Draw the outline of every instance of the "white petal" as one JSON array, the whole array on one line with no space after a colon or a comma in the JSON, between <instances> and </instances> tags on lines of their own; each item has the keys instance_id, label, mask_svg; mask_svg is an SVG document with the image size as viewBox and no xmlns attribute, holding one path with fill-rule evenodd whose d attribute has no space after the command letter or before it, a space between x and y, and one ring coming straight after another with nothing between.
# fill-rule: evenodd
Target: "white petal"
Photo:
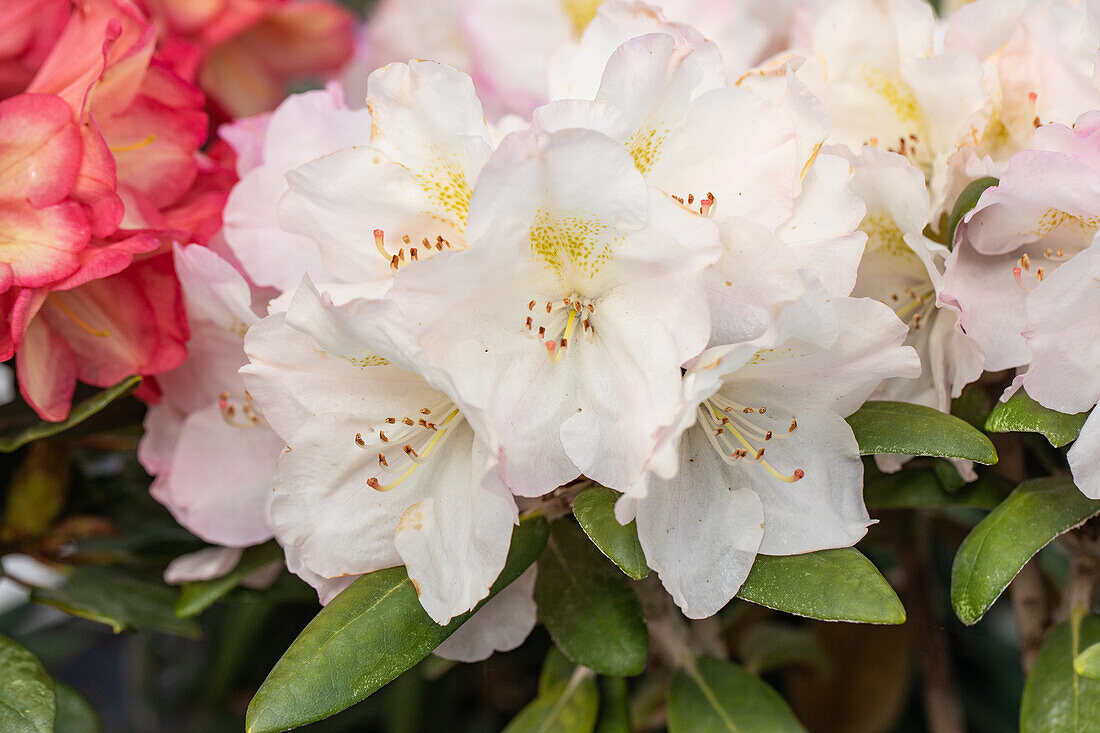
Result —
<instances>
[{"instance_id":1,"label":"white petal","mask_svg":"<svg viewBox=\"0 0 1100 733\"><path fill-rule=\"evenodd\" d=\"M511 651L524 642L536 624L537 608L533 598L534 587L537 575L537 566L532 565L528 570L488 602L432 652L443 658L466 663L481 661L498 651Z\"/></svg>"},{"instance_id":2,"label":"white petal","mask_svg":"<svg viewBox=\"0 0 1100 733\"><path fill-rule=\"evenodd\" d=\"M699 429L690 429L684 436L680 474L671 480L653 480L648 497L638 502L637 517L639 537L648 563L658 574L665 588L688 618L703 618L713 615L732 599L748 574L764 532L765 514L755 492L738 486L736 473L721 461Z\"/></svg>"},{"instance_id":3,"label":"white petal","mask_svg":"<svg viewBox=\"0 0 1100 733\"><path fill-rule=\"evenodd\" d=\"M1092 499L1100 499L1100 422L1100 411L1094 410L1093 414L1086 421L1079 436L1067 454L1070 466L1075 483L1086 496Z\"/></svg>"},{"instance_id":4,"label":"white petal","mask_svg":"<svg viewBox=\"0 0 1100 733\"><path fill-rule=\"evenodd\" d=\"M210 547L199 551L180 556L170 562L164 573L164 580L166 584L175 585L187 582L208 580L221 577L236 567L244 551L240 548Z\"/></svg>"},{"instance_id":5,"label":"white petal","mask_svg":"<svg viewBox=\"0 0 1100 733\"><path fill-rule=\"evenodd\" d=\"M208 542L241 548L259 543L271 537L267 516L275 464L284 445L283 441L264 425L238 427L228 424L216 403L188 415L182 425L167 480L168 507L183 525Z\"/></svg>"}]
</instances>

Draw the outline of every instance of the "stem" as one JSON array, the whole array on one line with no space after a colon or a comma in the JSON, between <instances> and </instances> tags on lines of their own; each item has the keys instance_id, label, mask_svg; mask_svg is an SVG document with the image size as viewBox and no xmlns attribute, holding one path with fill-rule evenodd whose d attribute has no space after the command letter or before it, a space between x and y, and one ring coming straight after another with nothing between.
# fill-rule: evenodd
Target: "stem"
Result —
<instances>
[{"instance_id":1,"label":"stem","mask_svg":"<svg viewBox=\"0 0 1100 733\"><path fill-rule=\"evenodd\" d=\"M1038 560L1033 558L1022 569L1010 585L1011 600L1017 627L1021 642L1021 662L1025 672L1029 672L1045 638L1046 633L1051 623L1051 609Z\"/></svg>"},{"instance_id":2,"label":"stem","mask_svg":"<svg viewBox=\"0 0 1100 733\"><path fill-rule=\"evenodd\" d=\"M955 695L955 689L944 629L933 605L933 590L929 581L928 556L929 516L923 512L918 517L916 549L905 555L908 597L906 607L910 609L919 647L924 706L930 733L966 733L961 707Z\"/></svg>"}]
</instances>

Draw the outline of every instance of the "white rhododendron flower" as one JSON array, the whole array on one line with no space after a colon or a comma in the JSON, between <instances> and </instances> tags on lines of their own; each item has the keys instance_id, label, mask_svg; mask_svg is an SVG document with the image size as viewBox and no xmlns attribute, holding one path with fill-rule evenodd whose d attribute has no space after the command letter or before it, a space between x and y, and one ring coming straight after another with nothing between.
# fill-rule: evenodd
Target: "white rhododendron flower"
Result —
<instances>
[{"instance_id":1,"label":"white rhododendron flower","mask_svg":"<svg viewBox=\"0 0 1100 733\"><path fill-rule=\"evenodd\" d=\"M1070 414L1091 410L1100 400L1100 247L1094 244L1057 270L1027 300L1027 326L1024 335L1031 357L1027 372L1017 379L1032 397L1046 407ZM1087 497L1100 499L1100 413L1094 409L1068 453L1068 460L1076 484Z\"/></svg>"},{"instance_id":2,"label":"white rhododendron flower","mask_svg":"<svg viewBox=\"0 0 1100 733\"><path fill-rule=\"evenodd\" d=\"M472 191L481 169L492 150L492 139L468 75L434 62L413 61L408 64L392 64L373 73L369 79L367 103L371 119L370 141L328 153L286 174L290 191L283 196L278 213L283 229L313 238L327 269L344 283L360 283L384 290L400 266L428 258L445 249L460 249L466 246L465 231Z\"/></svg>"},{"instance_id":3,"label":"white rhododendron flower","mask_svg":"<svg viewBox=\"0 0 1100 733\"><path fill-rule=\"evenodd\" d=\"M1082 116L1071 128L1058 124L1047 125L1035 131L1035 147L1013 155L998 185L987 189L959 227L954 250L948 259L942 298L958 306L964 331L979 344L986 356L985 369L991 371L1025 365L1031 357L1022 333L1026 325L1026 303L1030 293L1043 289L1045 278L1092 243L1100 222L1100 112L1092 112Z\"/></svg>"},{"instance_id":4,"label":"white rhododendron flower","mask_svg":"<svg viewBox=\"0 0 1100 733\"><path fill-rule=\"evenodd\" d=\"M208 542L231 547L246 547L272 537L267 515L272 475L283 441L267 425L262 414L244 388L236 371L247 362L243 349L245 332L258 318L253 308L253 293L244 277L209 248L192 245L177 249L175 258L191 326L191 338L187 360L178 368L157 377L164 399L149 409L139 453L143 466L156 477L150 492L168 507L181 524Z\"/></svg>"},{"instance_id":5,"label":"white rhododendron flower","mask_svg":"<svg viewBox=\"0 0 1100 733\"><path fill-rule=\"evenodd\" d=\"M485 597L504 564L517 511L478 415L458 406L449 378L429 365L416 348L389 327L391 303L355 300L337 309L330 305L307 281L298 291L285 314L273 315L249 333L246 348L253 363L241 370L249 390L264 406L268 421L288 443L275 474L271 518L280 543L294 548L303 566L323 578L338 578L405 564L426 612L441 625L472 608Z\"/></svg>"},{"instance_id":6,"label":"white rhododendron flower","mask_svg":"<svg viewBox=\"0 0 1100 733\"><path fill-rule=\"evenodd\" d=\"M288 188L286 173L309 161L349 146L367 143L371 130L371 115L363 110L348 110L342 102L343 92L333 83L327 89L291 96L276 109L259 133L241 129L240 121L222 130L237 149L241 179L231 193L224 212L224 236L231 250L255 284L285 291L296 287L306 272L317 281L326 282L333 278L325 266L316 244L308 238L280 227L276 212L279 201ZM241 149L251 143L260 149L254 167L243 168L240 161Z\"/></svg>"},{"instance_id":7,"label":"white rhododendron flower","mask_svg":"<svg viewBox=\"0 0 1100 733\"><path fill-rule=\"evenodd\" d=\"M693 619L711 616L731 600L748 574L756 554L787 555L852 545L861 538L871 522L863 503L863 466L854 436L843 418L858 408L884 378L918 376L921 366L912 348L902 346L907 330L885 305L868 299L838 298L808 320L796 312L784 324L778 338L712 348L704 352L683 377L684 405L678 420L665 430L650 467L655 475L619 501L615 511L621 522L636 514L639 537L648 562L684 613ZM817 344L821 317L835 321L835 338L824 346Z\"/></svg>"},{"instance_id":8,"label":"white rhododendron flower","mask_svg":"<svg viewBox=\"0 0 1100 733\"><path fill-rule=\"evenodd\" d=\"M929 198L921 172L897 154L877 150L867 147L854 162L855 173L851 188L866 202L868 212L861 227L868 235L867 248L860 265L859 276L853 295L874 298L889 306L910 329L906 344L913 346L924 365L920 379L889 379L875 395L881 399L905 401L928 406L944 412L950 412L951 399L959 396L963 387L981 376L984 359L983 351L958 327L958 309L939 300L944 262L949 253L947 248L927 238L923 233L928 223Z\"/></svg>"},{"instance_id":9,"label":"white rhododendron flower","mask_svg":"<svg viewBox=\"0 0 1100 733\"><path fill-rule=\"evenodd\" d=\"M466 251L443 254L397 275L391 296L432 362L448 372L466 401L483 408L500 441L500 455L509 484L522 495L538 496L583 474L612 487L623 487L633 479L652 447L652 433L678 409L680 365L703 350L710 332L703 272L721 254L715 223L646 185L625 145L595 131L576 128L549 133L536 129L507 136L483 170L471 202Z\"/></svg>"},{"instance_id":10,"label":"white rhododendron flower","mask_svg":"<svg viewBox=\"0 0 1100 733\"><path fill-rule=\"evenodd\" d=\"M938 210L946 183L944 174L947 156L954 151L968 121L982 109L986 96L982 86L982 66L977 58L966 51L933 52L934 14L930 5L922 0L838 0L823 4L815 20L808 47L797 48L768 62L767 67L789 62L798 64L798 76L823 103L830 123L829 141L846 145L855 152L865 145L901 153L929 179L934 203Z\"/></svg>"}]
</instances>

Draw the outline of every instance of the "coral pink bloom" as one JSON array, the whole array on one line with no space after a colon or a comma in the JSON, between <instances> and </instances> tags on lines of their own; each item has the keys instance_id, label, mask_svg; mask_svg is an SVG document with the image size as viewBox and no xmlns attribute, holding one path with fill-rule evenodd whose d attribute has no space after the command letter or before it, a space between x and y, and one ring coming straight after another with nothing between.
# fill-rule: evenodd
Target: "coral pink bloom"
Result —
<instances>
[{"instance_id":1,"label":"coral pink bloom","mask_svg":"<svg viewBox=\"0 0 1100 733\"><path fill-rule=\"evenodd\" d=\"M106 245L89 248L82 268L52 289L25 289L4 299L2 310L9 320L0 345L0 358L10 358L14 350L21 395L44 419L57 421L67 417L76 380L104 388L132 374L153 375L178 366L185 356L184 344L189 334L170 254L157 255L131 260L134 256L154 252L158 240L148 235L140 235Z\"/></svg>"},{"instance_id":2,"label":"coral pink bloom","mask_svg":"<svg viewBox=\"0 0 1100 733\"><path fill-rule=\"evenodd\" d=\"M70 0L5 0L0 6L0 99L15 95L23 91L59 37L68 18L70 7Z\"/></svg>"},{"instance_id":3,"label":"coral pink bloom","mask_svg":"<svg viewBox=\"0 0 1100 733\"><path fill-rule=\"evenodd\" d=\"M197 151L206 138L207 124L202 93L153 56L156 39L155 29L129 0L86 0L75 7L59 43L31 83L30 90L57 94L68 101L85 131L87 186L107 198L103 190L113 188L115 175L121 203L111 205L109 221L100 222L93 233L102 237L120 224L132 228L138 225L131 212L163 209L177 202L191 187L198 173ZM130 221L122 219L123 202Z\"/></svg>"},{"instance_id":4,"label":"coral pink bloom","mask_svg":"<svg viewBox=\"0 0 1100 733\"><path fill-rule=\"evenodd\" d=\"M231 117L241 117L273 109L284 98L288 82L305 78L329 76L338 72L352 54L354 46L354 19L350 13L329 0L306 0L298 3L285 0L144 0L144 4L161 29L161 46L165 57L182 77L195 78L213 103Z\"/></svg>"},{"instance_id":5,"label":"coral pink bloom","mask_svg":"<svg viewBox=\"0 0 1100 733\"><path fill-rule=\"evenodd\" d=\"M67 277L79 268L78 254L88 244L90 235L88 219L80 205L70 197L80 168L82 144L80 133L64 100L49 95L23 94L0 102L0 294L12 287L39 287Z\"/></svg>"}]
</instances>

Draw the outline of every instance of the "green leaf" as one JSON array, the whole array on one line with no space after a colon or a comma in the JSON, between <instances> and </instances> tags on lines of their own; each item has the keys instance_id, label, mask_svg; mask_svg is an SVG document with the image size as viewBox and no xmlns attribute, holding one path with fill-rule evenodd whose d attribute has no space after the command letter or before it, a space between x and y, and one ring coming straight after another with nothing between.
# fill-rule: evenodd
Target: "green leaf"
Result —
<instances>
[{"instance_id":1,"label":"green leaf","mask_svg":"<svg viewBox=\"0 0 1100 733\"><path fill-rule=\"evenodd\" d=\"M986 436L963 420L928 407L901 402L869 401L847 418L863 455L886 454L900 454L964 459L986 464L997 463L997 454L993 445Z\"/></svg>"},{"instance_id":2,"label":"green leaf","mask_svg":"<svg viewBox=\"0 0 1100 733\"><path fill-rule=\"evenodd\" d=\"M906 621L905 610L893 589L870 561L854 548L842 548L790 556L776 556L758 555L748 576L737 595L744 600L773 609L801 616L823 620L879 624L900 624Z\"/></svg>"},{"instance_id":3,"label":"green leaf","mask_svg":"<svg viewBox=\"0 0 1100 733\"><path fill-rule=\"evenodd\" d=\"M627 676L639 674L645 666L648 647L648 635L641 609L630 583L586 537L580 529L567 520L552 523L547 551L540 560L534 595L540 620L545 624L553 640L570 660L606 675Z\"/></svg>"},{"instance_id":4,"label":"green leaf","mask_svg":"<svg viewBox=\"0 0 1100 733\"><path fill-rule=\"evenodd\" d=\"M989 510L998 505L1009 492L1006 487L1011 488L1011 484L997 476L983 476L953 492L945 491L934 469L911 468L891 474L867 475L864 490L865 503L869 509L898 509L953 506L970 506Z\"/></svg>"},{"instance_id":5,"label":"green leaf","mask_svg":"<svg viewBox=\"0 0 1100 733\"><path fill-rule=\"evenodd\" d=\"M993 177L984 177L973 181L965 187L955 202L949 222L947 245L949 249L953 249L955 234L958 226L967 213L973 209L986 189L999 184L998 179Z\"/></svg>"},{"instance_id":6,"label":"green leaf","mask_svg":"<svg viewBox=\"0 0 1100 733\"><path fill-rule=\"evenodd\" d=\"M793 626L783 623L765 621L753 625L742 635L738 645L738 655L747 670L758 675L790 666L803 666L826 670L829 666L827 655L819 640L807 626Z\"/></svg>"},{"instance_id":7,"label":"green leaf","mask_svg":"<svg viewBox=\"0 0 1100 733\"><path fill-rule=\"evenodd\" d=\"M630 716L627 681L623 677L600 677L598 681L600 694L599 713L594 733L631 733Z\"/></svg>"},{"instance_id":8,"label":"green leaf","mask_svg":"<svg viewBox=\"0 0 1100 733\"><path fill-rule=\"evenodd\" d=\"M561 684L568 682L577 667L555 646L551 644L540 673L538 687L539 694L545 693Z\"/></svg>"},{"instance_id":9,"label":"green leaf","mask_svg":"<svg viewBox=\"0 0 1100 733\"><path fill-rule=\"evenodd\" d=\"M1073 661L1082 647L1100 642L1100 618L1087 616L1074 618L1056 627L1049 635L1034 662L1024 688L1020 716L1020 733L1081 733L1100 730L1100 681L1085 678L1075 673Z\"/></svg>"},{"instance_id":10,"label":"green leaf","mask_svg":"<svg viewBox=\"0 0 1100 733\"><path fill-rule=\"evenodd\" d=\"M71 467L67 446L59 441L44 441L35 443L28 449L26 457L12 477L4 514L4 536L14 539L40 536L47 531L63 507L70 479Z\"/></svg>"},{"instance_id":11,"label":"green leaf","mask_svg":"<svg viewBox=\"0 0 1100 733\"><path fill-rule=\"evenodd\" d=\"M602 487L595 487L578 494L573 505L573 512L582 528L595 545L625 573L636 580L644 579L650 571L637 535L636 520L624 525L619 524L614 515L614 505L621 493Z\"/></svg>"},{"instance_id":12,"label":"green leaf","mask_svg":"<svg viewBox=\"0 0 1100 733\"><path fill-rule=\"evenodd\" d=\"M12 452L33 441L63 432L79 424L100 411L112 402L133 392L141 384L142 378L136 375L130 377L115 385L104 390L73 406L67 419L59 422L40 422L25 428L14 428L0 432L0 453Z\"/></svg>"},{"instance_id":13,"label":"green leaf","mask_svg":"<svg viewBox=\"0 0 1100 733\"><path fill-rule=\"evenodd\" d=\"M668 733L754 733L761 730L770 733L804 732L804 729L780 695L773 689L753 675L735 664L714 659L703 658L691 662L674 676L669 693L668 718Z\"/></svg>"},{"instance_id":14,"label":"green leaf","mask_svg":"<svg viewBox=\"0 0 1100 733\"><path fill-rule=\"evenodd\" d=\"M57 682L56 686L57 700L57 714L54 729L56 733L100 733L101 729L94 710L88 702L77 692L73 688Z\"/></svg>"},{"instance_id":15,"label":"green leaf","mask_svg":"<svg viewBox=\"0 0 1100 733\"><path fill-rule=\"evenodd\" d=\"M1091 680L1100 680L1100 642L1091 645L1077 656L1074 661L1074 669L1077 674Z\"/></svg>"},{"instance_id":16,"label":"green leaf","mask_svg":"<svg viewBox=\"0 0 1100 733\"><path fill-rule=\"evenodd\" d=\"M595 727L599 698L596 682L590 672L579 670L571 679L563 683L559 683L549 690L541 693L518 714L504 729L504 733L592 733Z\"/></svg>"},{"instance_id":17,"label":"green leaf","mask_svg":"<svg viewBox=\"0 0 1100 733\"><path fill-rule=\"evenodd\" d=\"M404 567L395 567L363 575L335 598L304 629L269 674L248 707L245 726L248 733L274 733L323 719L369 696L428 655L475 612L460 615L445 626L439 626L424 611ZM543 516L534 515L524 518L513 533L506 565L481 606L522 574L538 557L547 543L548 525Z\"/></svg>"},{"instance_id":18,"label":"green leaf","mask_svg":"<svg viewBox=\"0 0 1100 733\"><path fill-rule=\"evenodd\" d=\"M248 548L235 568L224 576L210 580L184 583L175 606L175 614L182 618L192 617L201 613L240 584L247 576L269 564L282 558L283 554L282 548L273 541Z\"/></svg>"},{"instance_id":19,"label":"green leaf","mask_svg":"<svg viewBox=\"0 0 1100 733\"><path fill-rule=\"evenodd\" d=\"M960 547L953 563L951 583L951 601L957 615L964 624L971 625L978 621L1032 556L1059 535L1079 525L1100 511L1100 500L1090 500L1080 493L1068 477L1057 476L1024 482L998 506L973 528Z\"/></svg>"},{"instance_id":20,"label":"green leaf","mask_svg":"<svg viewBox=\"0 0 1100 733\"><path fill-rule=\"evenodd\" d=\"M1066 414L1044 407L1034 400L1022 388L1016 391L1006 402L998 402L986 420L985 429L990 432L1031 432L1043 434L1053 447L1060 447L1076 440L1089 413Z\"/></svg>"},{"instance_id":21,"label":"green leaf","mask_svg":"<svg viewBox=\"0 0 1100 733\"><path fill-rule=\"evenodd\" d=\"M160 582L140 578L116 568L87 566L71 568L71 574L65 585L59 588L36 588L31 595L33 601L56 607L72 615L108 625L117 633L127 629L146 628L198 639L201 632L193 619L180 619L173 613L178 592Z\"/></svg>"},{"instance_id":22,"label":"green leaf","mask_svg":"<svg viewBox=\"0 0 1100 733\"><path fill-rule=\"evenodd\" d=\"M55 716L57 711L54 684L36 657L23 647L7 637L0 636L0 729L6 733L53 733Z\"/></svg>"}]
</instances>

